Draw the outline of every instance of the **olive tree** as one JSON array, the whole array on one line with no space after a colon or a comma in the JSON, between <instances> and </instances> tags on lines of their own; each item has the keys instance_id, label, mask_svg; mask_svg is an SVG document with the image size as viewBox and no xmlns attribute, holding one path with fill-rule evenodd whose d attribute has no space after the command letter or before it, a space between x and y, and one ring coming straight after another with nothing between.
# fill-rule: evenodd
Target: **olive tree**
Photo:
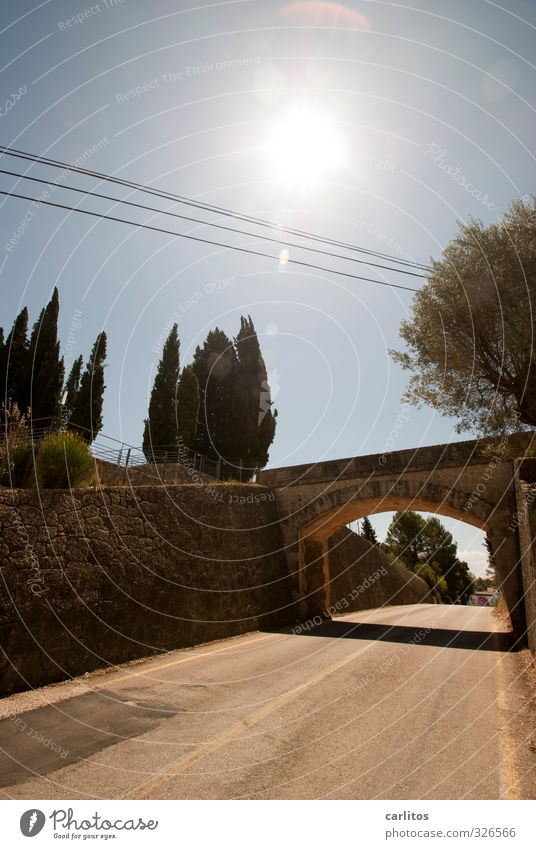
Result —
<instances>
[{"instance_id":1,"label":"olive tree","mask_svg":"<svg viewBox=\"0 0 536 849\"><path fill-rule=\"evenodd\" d=\"M412 318L402 323L400 333L407 346L405 352L391 352L397 362L412 373L405 399L411 403L427 403L443 413L459 418L458 430L476 429L487 434L491 434L536 427L536 354L535 350L536 280L536 203L534 198L530 201L515 201L498 223L486 226L476 219L459 226L459 232L445 249L441 260L432 262L427 282L414 297Z\"/></svg>"}]
</instances>

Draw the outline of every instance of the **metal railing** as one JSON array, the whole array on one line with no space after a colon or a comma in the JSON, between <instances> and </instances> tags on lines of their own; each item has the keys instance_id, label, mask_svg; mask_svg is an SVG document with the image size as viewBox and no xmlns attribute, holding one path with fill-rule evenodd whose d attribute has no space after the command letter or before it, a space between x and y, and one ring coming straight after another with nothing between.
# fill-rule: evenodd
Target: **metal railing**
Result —
<instances>
[{"instance_id":1,"label":"metal railing","mask_svg":"<svg viewBox=\"0 0 536 849\"><path fill-rule=\"evenodd\" d=\"M135 446L105 434L99 433L89 446L93 457L97 460L127 471L135 468L157 466L167 467L174 464L178 464L213 479L234 478L239 481L252 479L259 469L246 466L243 461L207 455L194 451L183 444L152 447L148 458L141 447ZM67 429L69 425L59 428L57 421L47 427L34 427L35 418L29 425L26 443L34 448L45 435ZM5 440L5 430L0 432L0 446ZM89 434L89 430L78 425L72 430L84 430ZM23 444L19 436L18 445Z\"/></svg>"}]
</instances>

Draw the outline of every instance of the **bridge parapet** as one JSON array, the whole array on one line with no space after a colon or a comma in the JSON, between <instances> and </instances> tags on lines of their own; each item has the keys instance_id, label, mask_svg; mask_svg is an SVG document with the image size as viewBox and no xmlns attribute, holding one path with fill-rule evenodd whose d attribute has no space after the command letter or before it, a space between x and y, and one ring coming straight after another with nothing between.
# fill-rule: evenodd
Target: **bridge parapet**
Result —
<instances>
[{"instance_id":1,"label":"bridge parapet","mask_svg":"<svg viewBox=\"0 0 536 849\"><path fill-rule=\"evenodd\" d=\"M264 470L257 473L257 481L267 486L282 487L324 482L344 478L357 478L381 475L391 476L416 471L429 471L437 468L460 467L489 464L494 456L493 445L500 449L501 438L489 439L482 440L472 440L408 449L380 454L374 454Z\"/></svg>"}]
</instances>

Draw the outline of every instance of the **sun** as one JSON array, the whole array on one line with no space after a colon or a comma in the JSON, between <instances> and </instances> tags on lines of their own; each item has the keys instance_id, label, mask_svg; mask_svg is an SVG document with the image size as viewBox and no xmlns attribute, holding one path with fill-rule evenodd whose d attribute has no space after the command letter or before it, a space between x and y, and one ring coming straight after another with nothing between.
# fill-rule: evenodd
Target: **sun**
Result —
<instances>
[{"instance_id":1,"label":"sun","mask_svg":"<svg viewBox=\"0 0 536 849\"><path fill-rule=\"evenodd\" d=\"M315 190L345 165L348 154L348 145L333 116L328 110L309 104L301 104L293 107L278 118L268 134L263 149L267 165L269 179L281 188L305 191Z\"/></svg>"}]
</instances>

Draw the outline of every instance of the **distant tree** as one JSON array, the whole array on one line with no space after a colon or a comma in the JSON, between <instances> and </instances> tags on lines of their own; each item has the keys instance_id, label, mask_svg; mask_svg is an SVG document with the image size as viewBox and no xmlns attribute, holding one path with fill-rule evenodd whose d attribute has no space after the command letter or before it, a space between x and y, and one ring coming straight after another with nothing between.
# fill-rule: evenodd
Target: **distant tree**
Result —
<instances>
[{"instance_id":1,"label":"distant tree","mask_svg":"<svg viewBox=\"0 0 536 849\"><path fill-rule=\"evenodd\" d=\"M534 315L536 304L536 198L529 202L515 201L498 223L485 227L478 219L460 227L458 234L444 250L442 261L432 261L427 283L418 291L414 299L412 320L402 322L400 333L408 348L407 352L392 352L395 360L412 374L405 398L412 403L426 403L443 413L460 418L458 430L474 428L489 434L518 429L523 425L536 428L536 357L534 341Z\"/></svg>"},{"instance_id":2,"label":"distant tree","mask_svg":"<svg viewBox=\"0 0 536 849\"><path fill-rule=\"evenodd\" d=\"M60 344L58 337L59 297L57 287L55 287L50 301L42 311L33 328L29 343L28 366L26 377L29 382L29 405L31 409L32 425L39 429L49 427L57 413L62 389L64 374L63 359L60 354Z\"/></svg>"},{"instance_id":3,"label":"distant tree","mask_svg":"<svg viewBox=\"0 0 536 849\"><path fill-rule=\"evenodd\" d=\"M153 461L162 451L172 451L177 448L177 389L179 378L179 346L178 327L176 322L171 329L163 348L162 356L158 366L149 402L148 417L145 421L142 447L148 461Z\"/></svg>"},{"instance_id":4,"label":"distant tree","mask_svg":"<svg viewBox=\"0 0 536 849\"><path fill-rule=\"evenodd\" d=\"M28 311L25 306L18 315L6 340L3 350L3 360L2 373L3 377L2 390L3 388L2 399L7 405L16 404L20 412L24 416L28 409L29 402L27 374L28 364Z\"/></svg>"},{"instance_id":5,"label":"distant tree","mask_svg":"<svg viewBox=\"0 0 536 849\"><path fill-rule=\"evenodd\" d=\"M400 511L394 515L388 530L384 547L387 552L427 582L435 598L446 603L464 603L473 591L473 584L467 563L457 559L457 546L451 535L435 516L427 520L413 511Z\"/></svg>"},{"instance_id":6,"label":"distant tree","mask_svg":"<svg viewBox=\"0 0 536 849\"><path fill-rule=\"evenodd\" d=\"M198 346L194 354L192 368L199 382L200 396L199 416L195 444L196 450L205 455L215 456L232 461L235 457L236 441L234 431L236 420L233 408L234 398L233 388L236 366L236 353L231 340L218 327L208 333L202 348ZM232 476L232 466L225 465L224 476Z\"/></svg>"},{"instance_id":7,"label":"distant tree","mask_svg":"<svg viewBox=\"0 0 536 849\"><path fill-rule=\"evenodd\" d=\"M486 591L489 585L489 581L485 578L480 577L476 578L473 576L474 591L477 592Z\"/></svg>"},{"instance_id":8,"label":"distant tree","mask_svg":"<svg viewBox=\"0 0 536 849\"><path fill-rule=\"evenodd\" d=\"M179 381L177 395L177 430L179 438L181 439L185 446L190 447L194 445L196 435L200 404L200 393L199 382L191 366L187 366L182 371Z\"/></svg>"},{"instance_id":9,"label":"distant tree","mask_svg":"<svg viewBox=\"0 0 536 849\"><path fill-rule=\"evenodd\" d=\"M390 554L414 572L420 561L424 551L424 544L423 535L425 520L417 513L408 510L396 512L393 517L387 532L384 547Z\"/></svg>"},{"instance_id":10,"label":"distant tree","mask_svg":"<svg viewBox=\"0 0 536 849\"><path fill-rule=\"evenodd\" d=\"M361 532L361 536L371 543L376 545L378 542L377 535L368 516L364 516L362 521Z\"/></svg>"},{"instance_id":11,"label":"distant tree","mask_svg":"<svg viewBox=\"0 0 536 849\"><path fill-rule=\"evenodd\" d=\"M488 535L486 535L483 544L487 550L488 558L488 562L485 575L486 575L486 581L488 586L497 587L498 582L496 569L492 546L491 541Z\"/></svg>"},{"instance_id":12,"label":"distant tree","mask_svg":"<svg viewBox=\"0 0 536 849\"><path fill-rule=\"evenodd\" d=\"M64 404L65 408L72 410L80 387L80 383L83 364L83 356L81 355L74 361L63 391L65 398Z\"/></svg>"},{"instance_id":13,"label":"distant tree","mask_svg":"<svg viewBox=\"0 0 536 849\"><path fill-rule=\"evenodd\" d=\"M251 317L241 316L240 329L235 339L236 365L233 386L233 412L235 420L233 430L235 444L233 451L236 460L241 461L247 477L251 477L255 469L264 467L268 460L268 450L274 439L277 413L273 408L267 374L258 339Z\"/></svg>"},{"instance_id":14,"label":"distant tree","mask_svg":"<svg viewBox=\"0 0 536 849\"><path fill-rule=\"evenodd\" d=\"M107 334L103 331L98 336L93 346L90 356L80 380L79 388L74 399L71 415L68 426L69 430L79 434L86 442L91 443L96 437L102 428L102 419L103 399L105 387L104 376L107 342Z\"/></svg>"}]
</instances>

